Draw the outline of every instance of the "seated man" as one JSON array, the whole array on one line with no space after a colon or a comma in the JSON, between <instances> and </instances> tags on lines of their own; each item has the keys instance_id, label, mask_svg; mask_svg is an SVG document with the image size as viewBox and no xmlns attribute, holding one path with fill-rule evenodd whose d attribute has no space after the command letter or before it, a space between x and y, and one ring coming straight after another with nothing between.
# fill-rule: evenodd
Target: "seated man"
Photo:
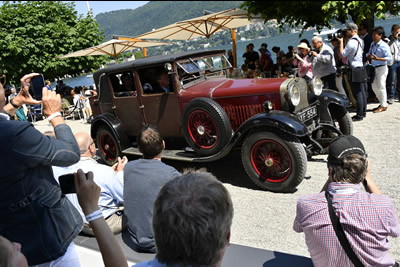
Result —
<instances>
[{"instance_id":1,"label":"seated man","mask_svg":"<svg viewBox=\"0 0 400 267\"><path fill-rule=\"evenodd\" d=\"M161 162L161 152L166 147L159 131L155 126L147 125L139 131L137 137L138 149L143 154L143 158L129 162L125 167L124 174L124 193L125 213L127 220L127 231L123 231L123 239L126 244L134 250L140 252L155 252L155 246L153 237L152 222L152 218L153 204L162 186L169 181L180 174L176 169Z\"/></svg>"},{"instance_id":2,"label":"seated man","mask_svg":"<svg viewBox=\"0 0 400 267\"><path fill-rule=\"evenodd\" d=\"M346 238L355 255L363 266L394 266L395 262L388 252L389 248L387 236L398 237L400 234L400 227L394 206L389 198L383 195L371 179L369 164L364 147L360 141L353 136L341 136L331 142L329 147L328 166L328 180L320 193L299 198L297 205L297 214L293 225L295 232L304 232L306 241L314 266L318 267L341 266L352 266L350 259L338 239L331 221L328 209L327 198L331 199L334 212L338 217ZM361 191L360 183L363 183L366 192Z\"/></svg>"},{"instance_id":3,"label":"seated man","mask_svg":"<svg viewBox=\"0 0 400 267\"><path fill-rule=\"evenodd\" d=\"M167 73L163 71L161 72L159 72L156 77L157 84L153 87L151 93L167 93L172 92L172 90L169 85L169 77Z\"/></svg>"},{"instance_id":4,"label":"seated man","mask_svg":"<svg viewBox=\"0 0 400 267\"><path fill-rule=\"evenodd\" d=\"M93 158L96 153L96 148L92 138L87 133L82 132L75 134L75 137L80 149L80 161L73 165L65 168L53 167L54 176L58 182L58 176L65 174L73 173L80 169L81 169L86 173L90 171L94 174L96 183L100 186L101 190L99 202L99 206L108 225L113 233L118 235L122 230L122 215L124 210L123 203L123 169L128 159L125 158L116 165L114 166L114 170L109 166L97 163ZM85 217L79 205L76 194L67 194L68 198L80 212L85 222L82 232L89 235L93 235L93 232L85 218ZM119 172L116 175L115 171Z\"/></svg>"},{"instance_id":5,"label":"seated man","mask_svg":"<svg viewBox=\"0 0 400 267\"><path fill-rule=\"evenodd\" d=\"M122 84L119 89L120 95L117 96L127 96L136 95L136 89L134 85L134 83L130 74L129 73L125 73L121 75L121 80Z\"/></svg>"},{"instance_id":6,"label":"seated man","mask_svg":"<svg viewBox=\"0 0 400 267\"><path fill-rule=\"evenodd\" d=\"M180 176L169 182L162 188L154 204L153 224L154 234L157 250L156 258L151 261L140 263L134 266L140 267L149 266L157 266L161 267L172 266L220 266L226 249L229 245L231 227L233 216L233 207L230 195L226 188L212 174L205 172L192 172Z\"/></svg>"}]
</instances>

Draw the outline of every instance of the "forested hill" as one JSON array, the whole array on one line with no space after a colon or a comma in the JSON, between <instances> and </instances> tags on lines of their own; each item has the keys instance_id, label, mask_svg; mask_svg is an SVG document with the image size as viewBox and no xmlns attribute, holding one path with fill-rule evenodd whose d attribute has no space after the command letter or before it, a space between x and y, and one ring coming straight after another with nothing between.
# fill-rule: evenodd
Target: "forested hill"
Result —
<instances>
[{"instance_id":1,"label":"forested hill","mask_svg":"<svg viewBox=\"0 0 400 267\"><path fill-rule=\"evenodd\" d=\"M98 14L95 18L99 24L100 28L104 30L106 40L111 39L112 35L118 35L135 36L179 21L201 16L203 15L203 10L215 12L239 7L242 1L151 1L147 4L135 9L127 9L102 13Z\"/></svg>"}]
</instances>

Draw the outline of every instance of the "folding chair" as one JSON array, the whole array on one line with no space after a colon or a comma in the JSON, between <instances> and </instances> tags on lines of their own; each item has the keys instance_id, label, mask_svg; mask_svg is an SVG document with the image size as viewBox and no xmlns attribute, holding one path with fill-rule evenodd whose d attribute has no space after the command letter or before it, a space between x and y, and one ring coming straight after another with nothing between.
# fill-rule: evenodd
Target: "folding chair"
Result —
<instances>
[{"instance_id":1,"label":"folding chair","mask_svg":"<svg viewBox=\"0 0 400 267\"><path fill-rule=\"evenodd\" d=\"M65 119L72 118L74 121L75 119L76 113L81 121L82 118L81 115L81 111L78 107L77 105L71 105L68 101L67 99L63 98L62 101L62 115L64 118ZM76 103L79 104L79 103L80 102Z\"/></svg>"},{"instance_id":2,"label":"folding chair","mask_svg":"<svg viewBox=\"0 0 400 267\"><path fill-rule=\"evenodd\" d=\"M39 120L43 119L43 114L42 110L43 110L42 104L37 104L39 105L28 105L28 116L31 120L31 122L35 122Z\"/></svg>"}]
</instances>

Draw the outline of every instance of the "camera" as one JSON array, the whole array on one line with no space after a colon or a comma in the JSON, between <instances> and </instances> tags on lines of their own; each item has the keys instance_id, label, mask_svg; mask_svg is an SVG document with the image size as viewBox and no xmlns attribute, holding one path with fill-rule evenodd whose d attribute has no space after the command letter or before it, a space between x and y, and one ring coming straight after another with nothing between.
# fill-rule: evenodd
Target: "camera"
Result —
<instances>
[{"instance_id":1,"label":"camera","mask_svg":"<svg viewBox=\"0 0 400 267\"><path fill-rule=\"evenodd\" d=\"M317 49L313 49L315 48L311 49L309 53L308 54L309 57L312 57L313 56L312 52L317 52L315 53L319 54L319 50Z\"/></svg>"},{"instance_id":2,"label":"camera","mask_svg":"<svg viewBox=\"0 0 400 267\"><path fill-rule=\"evenodd\" d=\"M328 34L327 36L328 40L330 40L334 39L341 38L345 37L346 33L346 30L339 29L339 30L332 34Z\"/></svg>"}]
</instances>

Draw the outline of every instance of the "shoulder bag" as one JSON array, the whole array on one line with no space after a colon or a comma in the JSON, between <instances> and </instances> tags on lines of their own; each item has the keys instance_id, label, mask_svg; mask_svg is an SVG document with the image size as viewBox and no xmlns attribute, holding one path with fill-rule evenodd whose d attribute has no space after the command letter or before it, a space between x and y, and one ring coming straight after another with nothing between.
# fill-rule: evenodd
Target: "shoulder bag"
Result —
<instances>
[{"instance_id":1,"label":"shoulder bag","mask_svg":"<svg viewBox=\"0 0 400 267\"><path fill-rule=\"evenodd\" d=\"M331 199L330 195L328 191L324 192L328 203L328 208L330 217L335 233L338 238L341 245L355 267L362 267L364 266L354 252L347 238L346 237L342 227L340 223L339 219L335 213L333 208ZM399 262L394 262L396 263L392 266L395 267L399 267Z\"/></svg>"},{"instance_id":2,"label":"shoulder bag","mask_svg":"<svg viewBox=\"0 0 400 267\"><path fill-rule=\"evenodd\" d=\"M338 218L333 209L332 203L329 192L325 191L325 196L328 202L328 208L330 217L335 233L338 238L341 245L355 267L362 267L364 266L354 252L347 238L346 237L342 227Z\"/></svg>"},{"instance_id":3,"label":"shoulder bag","mask_svg":"<svg viewBox=\"0 0 400 267\"><path fill-rule=\"evenodd\" d=\"M364 66L362 67L352 68L351 79L352 82L356 82L361 83L366 81L368 77L366 68ZM360 46L361 46L360 41L356 38L351 38L354 39L358 42L358 45L355 53L353 59L354 59L357 54L358 51Z\"/></svg>"}]
</instances>

